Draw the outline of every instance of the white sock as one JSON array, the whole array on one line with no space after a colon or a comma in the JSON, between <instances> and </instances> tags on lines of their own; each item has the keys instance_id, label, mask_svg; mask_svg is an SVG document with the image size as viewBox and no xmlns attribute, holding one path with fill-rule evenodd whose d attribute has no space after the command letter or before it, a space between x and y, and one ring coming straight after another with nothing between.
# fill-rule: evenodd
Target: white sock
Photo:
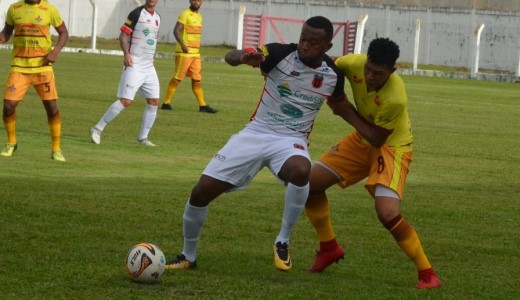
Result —
<instances>
[{"instance_id":1,"label":"white sock","mask_svg":"<svg viewBox=\"0 0 520 300\"><path fill-rule=\"evenodd\" d=\"M196 252L200 234L203 225L207 217L208 211L208 206L204 207L197 207L190 205L188 200L186 204L185 209L183 216L183 223L184 245L182 252L188 261L193 262L196 260Z\"/></svg>"},{"instance_id":2,"label":"white sock","mask_svg":"<svg viewBox=\"0 0 520 300\"><path fill-rule=\"evenodd\" d=\"M147 104L144 110L141 129L139 136L139 141L146 139L156 119L158 106Z\"/></svg>"},{"instance_id":3,"label":"white sock","mask_svg":"<svg viewBox=\"0 0 520 300\"><path fill-rule=\"evenodd\" d=\"M300 215L303 210L309 194L309 183L302 187L296 186L290 183L287 186L285 196L285 204L283 216L282 224L280 232L275 241L275 245L278 242L285 243L289 243L291 233Z\"/></svg>"},{"instance_id":4,"label":"white sock","mask_svg":"<svg viewBox=\"0 0 520 300\"><path fill-rule=\"evenodd\" d=\"M103 131L106 126L109 123L116 117L118 116L121 111L125 108L123 104L118 100L114 101L99 121L94 127L96 129L100 131Z\"/></svg>"}]
</instances>

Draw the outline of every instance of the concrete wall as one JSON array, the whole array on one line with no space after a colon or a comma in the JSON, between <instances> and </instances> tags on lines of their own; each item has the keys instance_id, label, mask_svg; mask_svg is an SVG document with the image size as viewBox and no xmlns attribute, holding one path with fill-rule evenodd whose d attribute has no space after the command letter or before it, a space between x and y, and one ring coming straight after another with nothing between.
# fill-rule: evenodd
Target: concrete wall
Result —
<instances>
[{"instance_id":1,"label":"concrete wall","mask_svg":"<svg viewBox=\"0 0 520 300\"><path fill-rule=\"evenodd\" d=\"M479 65L481 69L492 69L513 72L517 70L520 50L520 12L440 7L449 3L461 7L486 7L493 6L501 9L508 2L512 8L520 7L520 0L448 0L426 1L419 0L355 1L285 0L251 0L247 1L221 0L205 0L201 9L204 19L204 30L202 41L204 45L217 44L237 45L238 8L244 4L247 13L299 19L305 19L314 15L323 15L335 22L356 21L363 15L368 14L361 51L365 52L368 44L374 37L389 37L397 42L401 48L401 61L412 62L414 45L416 20L421 19L421 27L419 63L452 66L470 68L472 59L476 28L481 24L486 24L482 34ZM131 9L135 8L139 0L96 0L98 7L98 37L115 38L119 35L119 28ZM92 18L93 10L90 0L48 0L59 8L72 36L90 36L92 31ZM156 8L162 18L160 38L163 42L175 42L172 31L179 13L189 5L188 0L160 0ZM301 25L276 23L287 42L297 42ZM342 54L341 40L337 38L333 41L335 45L329 54L336 55ZM0 0L0 18L4 15L8 5L12 0ZM268 33L268 42L278 41L271 27Z\"/></svg>"},{"instance_id":2,"label":"concrete wall","mask_svg":"<svg viewBox=\"0 0 520 300\"><path fill-rule=\"evenodd\" d=\"M347 3L350 5L384 5L399 6L420 7L443 8L455 8L466 9L487 10L510 11L520 11L520 1L516 0L434 0L436 1L428 0L347 0L349 1L341 0L332 0L328 2L341 3Z\"/></svg>"}]
</instances>

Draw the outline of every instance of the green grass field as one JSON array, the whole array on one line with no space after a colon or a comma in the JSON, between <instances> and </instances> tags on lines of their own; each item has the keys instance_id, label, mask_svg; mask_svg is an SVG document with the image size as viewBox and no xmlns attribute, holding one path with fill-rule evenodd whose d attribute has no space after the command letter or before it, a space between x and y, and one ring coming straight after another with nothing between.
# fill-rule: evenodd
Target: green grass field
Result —
<instances>
[{"instance_id":1,"label":"green grass field","mask_svg":"<svg viewBox=\"0 0 520 300\"><path fill-rule=\"evenodd\" d=\"M415 134L414 157L402 209L403 215L416 227L425 249L445 285L440 289L423 291L415 290L416 270L376 218L371 201L361 184L346 190L334 188L329 192L337 237L347 250L346 259L319 275L304 272L312 262L318 244L309 221L302 215L293 235L292 244L293 269L286 273L275 270L272 260L272 245L279 229L283 205L283 187L264 169L247 190L223 195L212 204L201 238L197 270L165 273L158 284L147 285L132 283L124 271L125 255L134 244L145 241L158 245L170 258L182 249L182 214L186 199L204 167L216 151L247 122L257 103L263 82L258 70L243 66L233 68L221 63L204 63L203 68L205 95L209 104L222 110L215 115L200 114L188 81L183 83L173 101L174 111L160 111L149 138L159 147L147 148L136 145L145 100L139 98L105 129L101 145L91 144L88 132L114 100L121 69L122 57L63 52L55 66L63 125L62 146L67 162L61 163L50 160L50 141L44 109L32 89L17 110L18 149L12 158L0 157L0 254L0 298L8 299L329 299L519 299L518 279L520 275L520 209L518 196L520 192L520 132L515 122L520 118L520 86L516 84L406 76L409 95L409 107ZM351 129L324 106L311 137L311 151L314 159ZM163 94L172 72L172 60L156 60ZM8 72L10 51L0 50L0 82L4 82ZM0 140L4 144L6 133L1 129Z\"/></svg>"}]
</instances>

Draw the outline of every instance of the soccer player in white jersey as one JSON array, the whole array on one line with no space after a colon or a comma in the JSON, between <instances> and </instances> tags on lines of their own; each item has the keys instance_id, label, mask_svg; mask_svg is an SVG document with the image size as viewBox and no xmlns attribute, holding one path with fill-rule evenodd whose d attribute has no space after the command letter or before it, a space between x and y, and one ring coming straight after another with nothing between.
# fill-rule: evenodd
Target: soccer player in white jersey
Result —
<instances>
[{"instance_id":1,"label":"soccer player in white jersey","mask_svg":"<svg viewBox=\"0 0 520 300\"><path fill-rule=\"evenodd\" d=\"M225 58L227 63L232 66L243 64L259 67L266 79L262 95L256 110L251 118L251 122L240 132L232 136L225 146L215 154L192 191L184 210L183 221L184 246L181 254L166 264L166 269L191 269L196 267L196 252L200 233L207 216L209 203L223 193L246 188L254 177L263 167L267 167L286 187L285 204L281 229L274 241L274 262L276 269L288 271L292 266L289 250L290 235L304 207L309 191L309 177L311 165L308 149L308 137L311 132L315 119L323 103L327 102L335 114L339 115L348 122L362 122L353 107L346 99L344 91L344 76L336 67L330 57L325 54L332 46L333 26L328 19L319 16L308 19L302 27L299 43L283 45L275 43L263 45L257 48L230 51Z\"/></svg>"},{"instance_id":2,"label":"soccer player in white jersey","mask_svg":"<svg viewBox=\"0 0 520 300\"><path fill-rule=\"evenodd\" d=\"M124 54L124 66L117 93L118 100L112 103L96 125L90 129L91 139L93 143L100 144L101 140L101 134L105 127L123 111L127 107L133 103L136 92L139 92L147 101L143 116L141 130L138 139L138 143L147 146L157 146L148 139L148 135L155 121L157 113L157 108L160 101L160 88L158 76L154 66L154 58L161 18L154 8L159 0L146 0L145 4L135 9L129 14L127 19L120 29L121 31L119 38L121 48Z\"/></svg>"}]
</instances>

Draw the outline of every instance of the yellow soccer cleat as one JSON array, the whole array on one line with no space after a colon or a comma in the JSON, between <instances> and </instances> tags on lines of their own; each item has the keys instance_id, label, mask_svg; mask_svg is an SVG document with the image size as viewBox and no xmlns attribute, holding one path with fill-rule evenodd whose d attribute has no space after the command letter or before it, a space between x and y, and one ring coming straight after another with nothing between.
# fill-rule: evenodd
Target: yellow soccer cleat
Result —
<instances>
[{"instance_id":1,"label":"yellow soccer cleat","mask_svg":"<svg viewBox=\"0 0 520 300\"><path fill-rule=\"evenodd\" d=\"M53 160L57 161L64 162L66 161L61 151L53 151L51 157Z\"/></svg>"},{"instance_id":2,"label":"yellow soccer cleat","mask_svg":"<svg viewBox=\"0 0 520 300\"><path fill-rule=\"evenodd\" d=\"M0 156L8 157L12 156L14 152L17 148L17 144L6 144L0 153Z\"/></svg>"},{"instance_id":3,"label":"yellow soccer cleat","mask_svg":"<svg viewBox=\"0 0 520 300\"><path fill-rule=\"evenodd\" d=\"M196 261L192 262L188 261L184 255L185 254L180 254L173 260L167 261L165 267L165 269L174 270L184 270L193 269L197 267Z\"/></svg>"},{"instance_id":4,"label":"yellow soccer cleat","mask_svg":"<svg viewBox=\"0 0 520 300\"><path fill-rule=\"evenodd\" d=\"M274 263L276 268L283 271L287 271L291 269L292 265L292 263L288 247L288 243L284 243L278 242L273 246L274 252Z\"/></svg>"}]
</instances>

